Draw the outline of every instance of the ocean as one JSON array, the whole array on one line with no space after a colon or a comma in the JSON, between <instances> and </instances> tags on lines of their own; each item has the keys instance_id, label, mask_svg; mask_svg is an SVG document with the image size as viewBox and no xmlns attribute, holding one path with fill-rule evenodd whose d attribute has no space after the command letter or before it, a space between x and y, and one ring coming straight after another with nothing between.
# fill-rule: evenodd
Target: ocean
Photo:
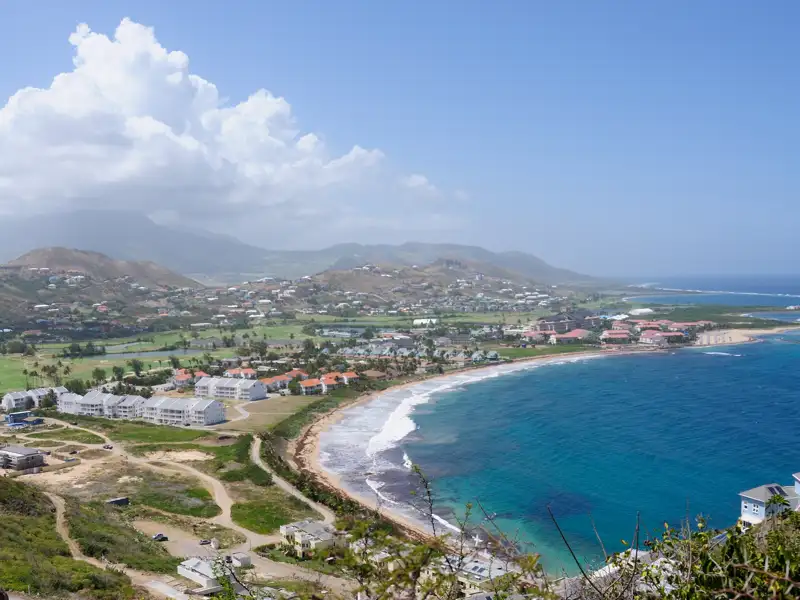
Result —
<instances>
[{"instance_id":1,"label":"ocean","mask_svg":"<svg viewBox=\"0 0 800 600\"><path fill-rule=\"evenodd\" d=\"M372 402L345 410L341 419L320 437L320 463L339 476L343 485L355 493L380 498L384 506L412 518L421 518L417 478L408 467L417 464L431 481L438 527L453 526L467 502L478 502L503 530L531 550L540 552L549 573L576 570L548 514L549 505L581 561L599 564L603 558L591 522L609 551L620 551L633 537L637 513L641 514L641 538L660 532L665 522L676 525L688 516L707 515L712 526L723 527L734 524L739 512L738 492L768 482L790 483L794 472L800 471L797 438L800 422L796 365L800 364L800 334L770 336L757 343L709 349L696 348L644 355L560 358L523 365L492 367L385 393Z\"/></svg>"},{"instance_id":2,"label":"ocean","mask_svg":"<svg viewBox=\"0 0 800 600\"><path fill-rule=\"evenodd\" d=\"M637 290L630 296L636 296L636 301L642 303L665 304L709 304L739 306L758 306L785 307L789 305L800 305L800 276L794 275L774 276L707 276L662 278L634 286ZM671 294L659 294L658 291L669 291Z\"/></svg>"}]
</instances>

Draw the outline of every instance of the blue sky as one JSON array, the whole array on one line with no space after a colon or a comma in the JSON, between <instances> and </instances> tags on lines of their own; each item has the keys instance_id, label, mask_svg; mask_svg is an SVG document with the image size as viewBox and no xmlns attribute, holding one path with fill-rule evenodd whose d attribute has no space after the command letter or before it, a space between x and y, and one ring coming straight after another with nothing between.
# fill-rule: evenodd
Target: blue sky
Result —
<instances>
[{"instance_id":1,"label":"blue sky","mask_svg":"<svg viewBox=\"0 0 800 600\"><path fill-rule=\"evenodd\" d=\"M45 12L31 3L0 4L2 68L0 75L0 103L28 85L48 89L55 74L71 72L74 49L66 40L81 22L110 38L123 17L154 29L159 45L188 55L189 71L216 85L221 100L236 106L262 87L287 100L297 129L323 139L328 159L347 155L354 146L381 152L381 174L345 189L319 188L274 192L281 198L258 209L260 215L277 214L302 229L308 219L331 220L330 206L341 206L349 220L312 236L276 235L274 246L321 247L329 241L447 241L482 245L494 250L527 250L557 265L598 274L641 274L797 272L795 230L800 221L798 197L800 68L799 4L774 2L767 7L745 2L597 3L481 2L241 2L232 6L217 2L104 2L52 3ZM392 184L416 173L435 186L436 197L410 197L396 190ZM196 224L256 236L252 222L220 224L213 220ZM191 206L162 200L164 219L181 219ZM43 192L24 187L28 206L37 206ZM51 190L42 210L64 209L70 204L53 204ZM69 183L81 178L69 170ZM83 187L73 197L90 195Z\"/></svg>"}]
</instances>

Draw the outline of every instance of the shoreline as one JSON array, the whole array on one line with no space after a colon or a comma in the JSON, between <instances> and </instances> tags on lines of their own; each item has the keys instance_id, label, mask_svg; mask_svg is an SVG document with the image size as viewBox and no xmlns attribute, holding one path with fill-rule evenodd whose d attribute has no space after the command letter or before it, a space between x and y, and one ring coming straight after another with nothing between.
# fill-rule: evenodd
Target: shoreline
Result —
<instances>
[{"instance_id":1,"label":"shoreline","mask_svg":"<svg viewBox=\"0 0 800 600\"><path fill-rule=\"evenodd\" d=\"M421 383L444 379L460 374L480 372L504 364L519 364L609 356L629 356L639 354L659 354L670 350L666 348L627 348L623 346L612 349L600 349L522 358L503 363L456 369L440 374L425 376L378 391L367 392L353 401L339 406L323 415L306 427L297 439L289 442L287 449L288 458L296 468L310 476L315 482L342 496L358 503L396 525L410 537L419 540L430 539L434 534L419 523L390 508L375 495L358 494L344 487L339 476L326 470L319 461L321 435L343 418L345 410L369 403L386 392L406 389ZM702 344L694 343L680 348L712 348L760 342L759 336L785 333L799 330L800 326L788 326L772 329L729 329L706 332L721 340ZM443 535L445 526L437 523L436 536Z\"/></svg>"}]
</instances>

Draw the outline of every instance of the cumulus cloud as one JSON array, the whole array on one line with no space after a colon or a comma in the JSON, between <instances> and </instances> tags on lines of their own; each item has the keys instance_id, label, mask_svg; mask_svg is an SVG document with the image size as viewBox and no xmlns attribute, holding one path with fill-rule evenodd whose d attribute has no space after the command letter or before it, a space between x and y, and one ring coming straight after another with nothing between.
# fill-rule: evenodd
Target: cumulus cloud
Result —
<instances>
[{"instance_id":1,"label":"cumulus cloud","mask_svg":"<svg viewBox=\"0 0 800 600\"><path fill-rule=\"evenodd\" d=\"M74 49L73 70L57 75L47 89L21 88L0 110L0 214L36 213L85 208L136 208L170 221L193 222L219 229L255 231L279 217L285 226L310 218L322 218L345 239L348 234L347 223L391 224L399 227L410 203L424 208L426 196L440 191L423 175L400 176L380 150L356 145L343 154L332 154L320 135L300 129L288 101L262 88L237 104L227 105L214 84L191 72L188 55L161 47L152 29L124 18L111 38L82 25L68 38Z\"/></svg>"}]
</instances>

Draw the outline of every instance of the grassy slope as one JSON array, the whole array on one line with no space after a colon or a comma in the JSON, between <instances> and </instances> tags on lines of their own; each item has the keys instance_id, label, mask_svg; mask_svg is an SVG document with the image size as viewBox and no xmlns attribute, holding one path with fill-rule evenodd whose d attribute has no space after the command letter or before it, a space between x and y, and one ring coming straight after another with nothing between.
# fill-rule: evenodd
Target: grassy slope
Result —
<instances>
[{"instance_id":1,"label":"grassy slope","mask_svg":"<svg viewBox=\"0 0 800 600\"><path fill-rule=\"evenodd\" d=\"M134 592L127 577L118 573L103 571L71 558L67 547L56 531L55 524L54 507L44 495L32 486L5 478L0 478L0 515L3 524L0 528L0 588L15 591L29 591L46 596L67 592L78 593L83 597L99 600L112 600L134 597Z\"/></svg>"},{"instance_id":2,"label":"grassy slope","mask_svg":"<svg viewBox=\"0 0 800 600\"><path fill-rule=\"evenodd\" d=\"M124 564L132 568L145 571L161 573L173 573L182 559L171 556L161 544L138 532L123 519L120 510L100 502L82 503L72 500L67 505L67 518L71 537L78 542L84 555L100 559L105 558L114 564Z\"/></svg>"},{"instance_id":3,"label":"grassy slope","mask_svg":"<svg viewBox=\"0 0 800 600\"><path fill-rule=\"evenodd\" d=\"M114 420L84 416L54 414L54 416L76 423L81 427L94 430L105 435L114 441L140 443L183 442L195 440L214 435L212 432L184 429L173 427L155 425L149 423ZM55 435L46 437L57 437Z\"/></svg>"},{"instance_id":4,"label":"grassy slope","mask_svg":"<svg viewBox=\"0 0 800 600\"><path fill-rule=\"evenodd\" d=\"M38 433L30 434L30 438L41 439L58 440L62 441L75 442L83 444L99 444L103 443L103 438L85 431L68 428L63 428L55 431L45 431Z\"/></svg>"}]
</instances>

